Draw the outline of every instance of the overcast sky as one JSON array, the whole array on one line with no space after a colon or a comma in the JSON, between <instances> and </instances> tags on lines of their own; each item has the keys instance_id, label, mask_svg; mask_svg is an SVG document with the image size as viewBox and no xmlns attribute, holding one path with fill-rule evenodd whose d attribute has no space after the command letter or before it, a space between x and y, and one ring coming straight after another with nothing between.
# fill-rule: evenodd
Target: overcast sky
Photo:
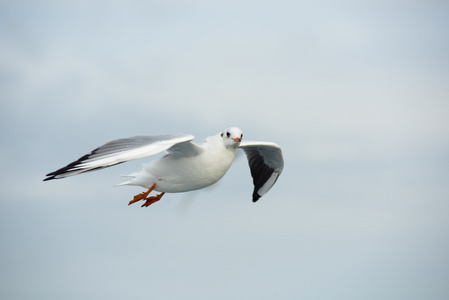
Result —
<instances>
[{"instance_id":1,"label":"overcast sky","mask_svg":"<svg viewBox=\"0 0 449 300\"><path fill-rule=\"evenodd\" d=\"M442 1L125 1L1 1L0 6L0 197L0 299L394 299L448 299L449 266L449 3ZM242 129L246 140L272 141L283 147L285 170L272 190L256 203L251 203L252 181L244 154L240 155L221 182L203 191L165 195L161 201L145 209L126 203L143 190L137 187L114 187L122 175L138 171L147 158L67 179L43 182L44 175L61 167L109 140L141 134L186 133L195 135L199 141L232 125Z\"/></svg>"}]
</instances>

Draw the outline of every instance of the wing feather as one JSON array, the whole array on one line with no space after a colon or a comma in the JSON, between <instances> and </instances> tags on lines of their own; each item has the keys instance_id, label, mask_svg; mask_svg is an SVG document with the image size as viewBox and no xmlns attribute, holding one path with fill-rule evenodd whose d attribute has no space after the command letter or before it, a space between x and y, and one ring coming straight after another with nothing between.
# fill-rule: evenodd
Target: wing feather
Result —
<instances>
[{"instance_id":1,"label":"wing feather","mask_svg":"<svg viewBox=\"0 0 449 300\"><path fill-rule=\"evenodd\" d=\"M138 136L114 140L103 145L95 149L66 166L48 174L44 181L62 178L96 170L108 167L131 160L153 155L165 151L176 153L176 155L189 156L198 154L203 151L203 148L191 142L195 138L191 135L180 135Z\"/></svg>"},{"instance_id":2,"label":"wing feather","mask_svg":"<svg viewBox=\"0 0 449 300\"><path fill-rule=\"evenodd\" d=\"M242 142L239 147L243 150L247 156L250 168L254 186L253 196L253 202L255 202L262 196L268 192L275 183L283 169L284 163L281 149L277 144L266 142Z\"/></svg>"}]
</instances>

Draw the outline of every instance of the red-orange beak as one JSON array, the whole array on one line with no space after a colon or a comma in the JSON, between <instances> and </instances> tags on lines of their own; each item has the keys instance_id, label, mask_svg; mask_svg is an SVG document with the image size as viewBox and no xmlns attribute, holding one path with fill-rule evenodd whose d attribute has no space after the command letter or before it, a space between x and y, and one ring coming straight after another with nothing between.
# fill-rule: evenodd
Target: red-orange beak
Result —
<instances>
[{"instance_id":1,"label":"red-orange beak","mask_svg":"<svg viewBox=\"0 0 449 300\"><path fill-rule=\"evenodd\" d=\"M238 138L233 139L234 142L241 142L241 138L237 137Z\"/></svg>"}]
</instances>

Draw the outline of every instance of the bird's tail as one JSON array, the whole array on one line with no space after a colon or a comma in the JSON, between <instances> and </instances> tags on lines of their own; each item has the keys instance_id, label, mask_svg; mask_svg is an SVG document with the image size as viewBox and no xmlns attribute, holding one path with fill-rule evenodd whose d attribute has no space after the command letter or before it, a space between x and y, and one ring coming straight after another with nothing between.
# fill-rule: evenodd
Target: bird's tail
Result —
<instances>
[{"instance_id":1,"label":"bird's tail","mask_svg":"<svg viewBox=\"0 0 449 300\"><path fill-rule=\"evenodd\" d=\"M156 181L154 177L150 174L144 170L142 170L142 171L128 175L122 175L122 177L128 177L129 179L123 182L117 184L116 186L131 185L136 186L140 186L146 188L150 188L155 182Z\"/></svg>"},{"instance_id":2,"label":"bird's tail","mask_svg":"<svg viewBox=\"0 0 449 300\"><path fill-rule=\"evenodd\" d=\"M124 177L131 178L123 182L117 184L114 186L134 185L132 183L133 179L137 178L133 175L121 175L121 177Z\"/></svg>"}]
</instances>

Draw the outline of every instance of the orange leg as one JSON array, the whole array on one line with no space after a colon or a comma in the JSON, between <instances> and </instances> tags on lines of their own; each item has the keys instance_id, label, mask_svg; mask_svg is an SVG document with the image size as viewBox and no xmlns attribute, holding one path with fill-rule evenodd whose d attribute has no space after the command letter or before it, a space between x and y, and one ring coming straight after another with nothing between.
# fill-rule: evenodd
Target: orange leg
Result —
<instances>
[{"instance_id":1,"label":"orange leg","mask_svg":"<svg viewBox=\"0 0 449 300\"><path fill-rule=\"evenodd\" d=\"M130 201L128 205L130 205L141 200L146 200L149 194L156 186L155 182L149 189L147 192L143 192L135 196L134 196L133 200Z\"/></svg>"},{"instance_id":2,"label":"orange leg","mask_svg":"<svg viewBox=\"0 0 449 300\"><path fill-rule=\"evenodd\" d=\"M145 199L147 201L140 207L147 207L152 204L160 200L161 198L165 193L163 192L155 196L149 197Z\"/></svg>"}]
</instances>

